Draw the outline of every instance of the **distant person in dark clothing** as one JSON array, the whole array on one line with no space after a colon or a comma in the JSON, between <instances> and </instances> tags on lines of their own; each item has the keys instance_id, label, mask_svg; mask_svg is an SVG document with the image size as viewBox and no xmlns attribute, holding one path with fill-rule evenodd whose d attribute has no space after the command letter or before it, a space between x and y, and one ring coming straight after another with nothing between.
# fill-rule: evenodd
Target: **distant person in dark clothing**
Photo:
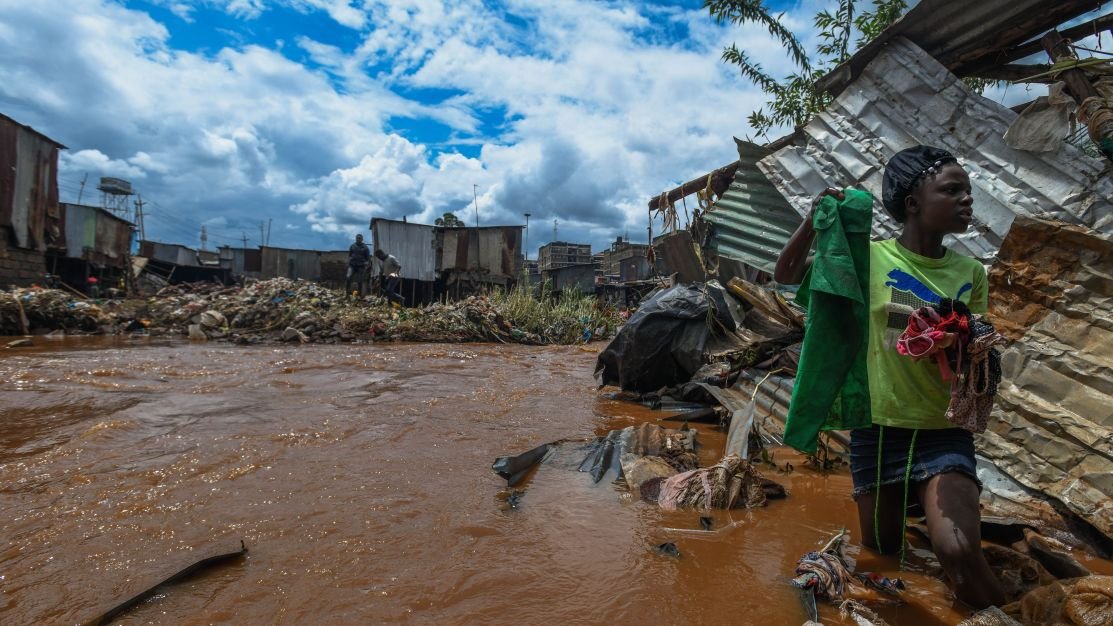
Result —
<instances>
[{"instance_id":1,"label":"distant person in dark clothing","mask_svg":"<svg viewBox=\"0 0 1113 626\"><path fill-rule=\"evenodd\" d=\"M99 298L99 283L98 279L94 276L89 276L87 279L87 293L89 297L95 299Z\"/></svg>"},{"instance_id":2,"label":"distant person in dark clothing","mask_svg":"<svg viewBox=\"0 0 1113 626\"><path fill-rule=\"evenodd\" d=\"M381 250L375 250L375 256L380 262L380 273L383 278L383 288L384 296L388 298L391 302L395 302L404 307L404 297L397 291L400 284L400 276L401 266L397 259L392 255L387 254Z\"/></svg>"},{"instance_id":3,"label":"distant person in dark clothing","mask_svg":"<svg viewBox=\"0 0 1113 626\"><path fill-rule=\"evenodd\" d=\"M354 279L358 286L359 297L363 297L365 293L366 275L367 267L370 261L370 249L363 241L363 236L357 233L355 241L349 248L349 259L346 277L346 283L345 290L346 294L350 296L352 292L351 285Z\"/></svg>"}]
</instances>

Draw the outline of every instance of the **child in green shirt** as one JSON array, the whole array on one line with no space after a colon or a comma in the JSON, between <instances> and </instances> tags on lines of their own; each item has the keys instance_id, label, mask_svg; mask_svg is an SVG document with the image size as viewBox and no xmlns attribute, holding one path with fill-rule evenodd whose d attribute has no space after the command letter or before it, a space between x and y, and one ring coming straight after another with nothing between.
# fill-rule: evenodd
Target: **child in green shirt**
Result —
<instances>
[{"instance_id":1,"label":"child in green shirt","mask_svg":"<svg viewBox=\"0 0 1113 626\"><path fill-rule=\"evenodd\" d=\"M886 166L883 182L883 207L904 229L897 239L869 244L869 318L867 364L872 427L851 430L851 466L864 544L881 552L893 552L904 545L905 507L913 497L924 510L933 548L961 600L977 609L1005 603L1001 585L987 563L981 550L979 492L972 434L951 424L945 417L951 391L932 359L915 360L897 353L895 343L913 311L946 298L964 301L974 314L987 311L987 282L984 268L977 261L953 252L943 245L944 236L966 232L973 218L970 178L954 156L939 148L916 146L897 153ZM810 215L795 232L779 258L774 277L780 283L799 284L811 262L808 256L814 232ZM825 195L843 200L843 191L827 188L816 200L816 205Z\"/></svg>"}]
</instances>

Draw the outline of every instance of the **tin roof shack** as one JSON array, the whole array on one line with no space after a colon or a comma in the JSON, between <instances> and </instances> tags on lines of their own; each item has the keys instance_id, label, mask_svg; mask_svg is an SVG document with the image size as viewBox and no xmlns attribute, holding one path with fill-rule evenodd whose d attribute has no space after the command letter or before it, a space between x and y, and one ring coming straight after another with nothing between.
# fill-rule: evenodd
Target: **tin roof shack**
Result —
<instances>
[{"instance_id":1,"label":"tin roof shack","mask_svg":"<svg viewBox=\"0 0 1113 626\"><path fill-rule=\"evenodd\" d=\"M134 224L100 207L65 203L60 203L60 210L64 236L64 249L48 251L47 264L49 272L60 277L64 282L77 289L84 289L89 276L96 276L103 286L115 286L119 279L126 276L126 271L130 267L131 253L137 242L137 232Z\"/></svg>"},{"instance_id":2,"label":"tin roof shack","mask_svg":"<svg viewBox=\"0 0 1113 626\"><path fill-rule=\"evenodd\" d=\"M522 252L524 226L493 226L473 228L437 228L437 269L443 282L445 292L457 298L493 287L511 288L521 278L524 259Z\"/></svg>"},{"instance_id":3,"label":"tin roof shack","mask_svg":"<svg viewBox=\"0 0 1113 626\"><path fill-rule=\"evenodd\" d=\"M400 291L409 303L429 302L446 294L457 299L493 286L507 288L515 284L521 276L524 259L522 255L523 226L461 227L440 227L379 218L371 220L373 247L396 257L402 266Z\"/></svg>"},{"instance_id":4,"label":"tin roof shack","mask_svg":"<svg viewBox=\"0 0 1113 626\"><path fill-rule=\"evenodd\" d=\"M260 278L262 265L262 254L259 248L233 248L229 246L221 246L219 250L220 266L229 271L234 278Z\"/></svg>"},{"instance_id":5,"label":"tin roof shack","mask_svg":"<svg viewBox=\"0 0 1113 626\"><path fill-rule=\"evenodd\" d=\"M370 224L372 235L372 251L381 250L395 257L401 266L399 290L409 304L428 303L436 299L439 292L437 288L438 271L436 226L377 218L373 218ZM373 271L377 275L380 271L378 261L373 258Z\"/></svg>"},{"instance_id":6,"label":"tin roof shack","mask_svg":"<svg viewBox=\"0 0 1113 626\"><path fill-rule=\"evenodd\" d=\"M58 151L66 146L0 113L0 284L26 285L40 280L47 271L44 254L48 248L60 248L64 243L58 199L57 174Z\"/></svg>"},{"instance_id":7,"label":"tin roof shack","mask_svg":"<svg viewBox=\"0 0 1113 626\"><path fill-rule=\"evenodd\" d=\"M294 249L264 246L260 247L261 263L260 278L265 279L283 277L295 280L299 279L321 283L333 288L342 287L344 282L347 263L347 251L324 251L301 249ZM337 270L337 264L342 263L344 268Z\"/></svg>"},{"instance_id":8,"label":"tin roof shack","mask_svg":"<svg viewBox=\"0 0 1113 626\"><path fill-rule=\"evenodd\" d=\"M594 294L596 290L596 280L594 264L589 262L552 269L542 273L543 277L547 281L553 293L575 290L583 294Z\"/></svg>"}]
</instances>

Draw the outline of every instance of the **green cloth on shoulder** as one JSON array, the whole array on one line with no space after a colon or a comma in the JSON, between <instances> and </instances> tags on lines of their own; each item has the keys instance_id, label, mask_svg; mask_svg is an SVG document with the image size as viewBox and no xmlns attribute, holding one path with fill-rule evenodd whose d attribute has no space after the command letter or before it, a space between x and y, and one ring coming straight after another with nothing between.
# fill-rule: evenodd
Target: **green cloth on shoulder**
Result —
<instances>
[{"instance_id":1,"label":"green cloth on shoulder","mask_svg":"<svg viewBox=\"0 0 1113 626\"><path fill-rule=\"evenodd\" d=\"M842 202L829 196L823 198L815 211L813 225L817 233L815 258L800 288L796 300L807 309L804 339L784 435L785 444L809 454L816 453L819 432L823 430L840 430L869 427L872 422L867 362L869 317L870 231L872 220L873 199L869 192L846 188Z\"/></svg>"}]
</instances>

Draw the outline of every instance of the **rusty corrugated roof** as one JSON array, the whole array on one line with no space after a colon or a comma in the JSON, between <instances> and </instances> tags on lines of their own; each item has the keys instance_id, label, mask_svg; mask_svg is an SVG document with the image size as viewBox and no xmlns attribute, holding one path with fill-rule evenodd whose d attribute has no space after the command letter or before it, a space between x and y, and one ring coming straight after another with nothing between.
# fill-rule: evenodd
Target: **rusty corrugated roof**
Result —
<instances>
[{"instance_id":1,"label":"rusty corrugated roof","mask_svg":"<svg viewBox=\"0 0 1113 626\"><path fill-rule=\"evenodd\" d=\"M921 0L904 16L846 61L817 82L818 89L838 95L856 79L873 59L893 41L902 37L910 40L955 73L963 77L967 70L978 67L992 66L1005 50L1034 38L1072 19L1098 9L1099 3L1089 0L980 0L976 2L955 2L951 0Z\"/></svg>"}]
</instances>

